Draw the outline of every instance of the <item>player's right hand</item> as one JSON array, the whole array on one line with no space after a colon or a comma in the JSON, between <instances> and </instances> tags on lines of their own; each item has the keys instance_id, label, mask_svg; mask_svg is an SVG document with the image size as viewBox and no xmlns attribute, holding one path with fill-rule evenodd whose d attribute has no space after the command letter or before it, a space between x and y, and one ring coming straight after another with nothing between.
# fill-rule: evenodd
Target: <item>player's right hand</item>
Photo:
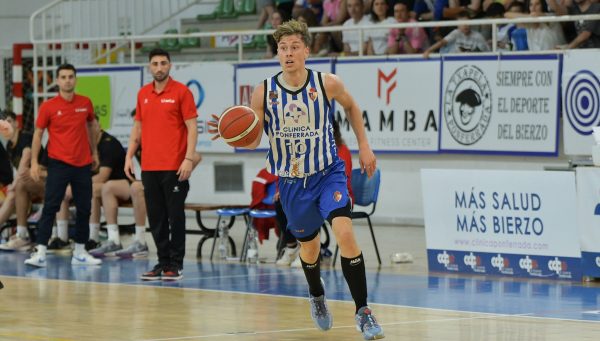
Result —
<instances>
[{"instance_id":1,"label":"player's right hand","mask_svg":"<svg viewBox=\"0 0 600 341\"><path fill-rule=\"evenodd\" d=\"M135 181L135 173L134 166L132 160L132 158L126 156L125 161L124 171L129 180L133 181L131 182Z\"/></svg>"},{"instance_id":2,"label":"player's right hand","mask_svg":"<svg viewBox=\"0 0 600 341\"><path fill-rule=\"evenodd\" d=\"M213 135L210 140L215 140L221 137L218 130L219 116L212 114L211 113L212 119L207 122L207 123L209 127L208 132Z\"/></svg>"},{"instance_id":3,"label":"player's right hand","mask_svg":"<svg viewBox=\"0 0 600 341\"><path fill-rule=\"evenodd\" d=\"M36 162L32 162L31 164L30 171L30 175L33 180L37 182L40 178L40 168L38 163Z\"/></svg>"}]
</instances>

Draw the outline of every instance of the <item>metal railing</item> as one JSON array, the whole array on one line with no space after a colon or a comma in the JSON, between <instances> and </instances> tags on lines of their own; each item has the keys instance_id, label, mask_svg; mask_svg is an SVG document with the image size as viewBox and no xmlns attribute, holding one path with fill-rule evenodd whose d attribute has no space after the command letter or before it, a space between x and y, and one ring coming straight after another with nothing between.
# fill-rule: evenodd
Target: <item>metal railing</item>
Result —
<instances>
[{"instance_id":1,"label":"metal railing","mask_svg":"<svg viewBox=\"0 0 600 341\"><path fill-rule=\"evenodd\" d=\"M47 5L31 16L31 39L34 46L34 81L37 85L37 71L42 71L43 83L43 92L34 94L36 109L38 97L46 98L54 94L48 92L48 85L45 78L47 71L53 70L58 63L66 60L77 65L95 65L99 58L104 58L106 63L110 63L131 65L136 64L140 45L146 42L155 42L164 39L229 37L237 37L237 62L244 61L244 50L243 37L250 35L263 35L272 34L275 30L239 30L223 32L199 32L187 34L144 34L144 30L149 30L149 26L165 22L183 7L194 5L198 1L184 0L60 0ZM492 52L496 52L498 26L509 24L524 24L573 21L580 20L600 20L600 14L593 15L526 17L511 19L482 19L447 21L414 22L345 27L344 26L314 27L308 30L313 33L324 32L359 31L359 56L345 58L365 58L363 51L365 31L375 29L379 30L384 29L418 27L422 28L449 27L460 25L479 26L492 25ZM100 16L107 26L115 27L93 32L84 30L75 34L74 30L60 29L62 33L50 32L44 27L57 27L56 9L68 3L76 4L82 2L91 3L106 2L105 9L99 9ZM137 4L142 2L146 4L158 2L181 2L181 7L176 6L166 12L159 18L135 19ZM129 3L128 10L124 9L114 18L107 18L109 3ZM119 21L123 15L130 16L132 21L126 25ZM84 21L81 16L93 14L89 12L78 12L80 22ZM119 52L121 57L111 61L110 55ZM54 24L48 26L43 22L49 20ZM63 10L72 14L76 9ZM41 57L41 65L38 65L38 57Z\"/></svg>"}]
</instances>

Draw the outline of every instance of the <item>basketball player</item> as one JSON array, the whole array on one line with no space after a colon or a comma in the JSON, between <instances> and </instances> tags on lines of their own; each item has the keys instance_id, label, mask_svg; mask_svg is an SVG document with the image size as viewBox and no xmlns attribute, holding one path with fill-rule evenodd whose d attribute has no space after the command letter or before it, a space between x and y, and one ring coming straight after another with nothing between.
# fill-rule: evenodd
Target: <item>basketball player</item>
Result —
<instances>
[{"instance_id":1,"label":"basketball player","mask_svg":"<svg viewBox=\"0 0 600 341\"><path fill-rule=\"evenodd\" d=\"M193 169L194 156L197 139L197 112L192 93L185 85L172 79L169 75L171 64L169 53L161 49L153 49L149 54L149 68L154 80L140 89L138 93L135 119L129 141L125 163L125 172L130 180L134 181L133 155L141 143L143 147L142 152L142 180L146 202L149 223L158 254L158 264L140 277L144 280L178 280L182 278L183 260L185 253L185 217L184 206L189 187L188 179Z\"/></svg>"},{"instance_id":2,"label":"basketball player","mask_svg":"<svg viewBox=\"0 0 600 341\"><path fill-rule=\"evenodd\" d=\"M251 105L269 138L270 149L267 155L267 170L279 176L279 186L280 198L288 223L287 227L300 242L300 258L309 287L309 299L313 321L320 330L331 329L333 320L326 302L319 261L320 245L319 230L325 218L330 222L340 247L342 269L356 306L355 317L357 327L367 340L379 339L385 336L367 304L367 289L364 260L354 236L351 219L351 203L349 199L344 163L338 156L332 125L334 119L330 104L333 99L343 107L358 141L360 166L370 177L376 169L376 159L368 143L359 107L337 76L306 69L305 61L309 55L310 37L305 24L293 19L279 26L274 35L278 48L278 57L283 71L265 80L256 87L252 96ZM254 149L260 144L260 135L247 148ZM219 123L211 122L213 128Z\"/></svg>"}]
</instances>

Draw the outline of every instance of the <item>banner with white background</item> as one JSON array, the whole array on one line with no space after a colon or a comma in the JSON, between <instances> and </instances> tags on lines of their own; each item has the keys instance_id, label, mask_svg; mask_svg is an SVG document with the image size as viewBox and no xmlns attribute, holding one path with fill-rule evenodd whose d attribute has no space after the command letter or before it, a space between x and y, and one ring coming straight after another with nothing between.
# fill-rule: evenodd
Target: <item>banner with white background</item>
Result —
<instances>
[{"instance_id":1,"label":"banner with white background","mask_svg":"<svg viewBox=\"0 0 600 341\"><path fill-rule=\"evenodd\" d=\"M580 249L577 230L575 180L575 174L571 172L462 170L423 169L421 173L428 263L430 271L441 271L537 277L575 280L581 277Z\"/></svg>"},{"instance_id":2,"label":"banner with white background","mask_svg":"<svg viewBox=\"0 0 600 341\"><path fill-rule=\"evenodd\" d=\"M568 155L591 155L591 148L595 143L592 135L592 128L600 125L600 54L598 49L578 49L570 50L563 55L562 85L564 151Z\"/></svg>"},{"instance_id":3,"label":"banner with white background","mask_svg":"<svg viewBox=\"0 0 600 341\"><path fill-rule=\"evenodd\" d=\"M335 66L337 75L344 82L345 86L363 112L363 119L371 148L375 151L416 152L438 152L439 104L440 61L436 59L429 60L417 59L399 59L395 60L346 61L338 60ZM349 124L346 120L342 126L345 141L352 150L358 150L358 144ZM336 107L336 114L344 120L345 116L342 108Z\"/></svg>"},{"instance_id":4,"label":"banner with white background","mask_svg":"<svg viewBox=\"0 0 600 341\"><path fill-rule=\"evenodd\" d=\"M444 58L441 101L440 135L441 143L439 151L517 154L557 155L559 101L560 55L529 55L527 56L493 56L471 57L453 56Z\"/></svg>"},{"instance_id":5,"label":"banner with white background","mask_svg":"<svg viewBox=\"0 0 600 341\"><path fill-rule=\"evenodd\" d=\"M581 247L582 267L583 275L596 278L600 277L600 168L592 167L577 167L576 171L577 185L577 196L578 214L579 232Z\"/></svg>"},{"instance_id":6,"label":"banner with white background","mask_svg":"<svg viewBox=\"0 0 600 341\"><path fill-rule=\"evenodd\" d=\"M108 78L108 82L90 83L90 87L84 87L83 92L78 88L75 90L79 93L91 97L94 109L100 121L102 128L120 141L125 148L127 147L130 134L133 123L131 112L135 109L136 105L137 92L141 87L143 81L142 76L142 67L102 67L100 68L82 68L78 70L78 84L83 85L87 83L87 79L93 80L96 79ZM105 92L107 96L93 97ZM88 88L91 93L85 93Z\"/></svg>"}]
</instances>

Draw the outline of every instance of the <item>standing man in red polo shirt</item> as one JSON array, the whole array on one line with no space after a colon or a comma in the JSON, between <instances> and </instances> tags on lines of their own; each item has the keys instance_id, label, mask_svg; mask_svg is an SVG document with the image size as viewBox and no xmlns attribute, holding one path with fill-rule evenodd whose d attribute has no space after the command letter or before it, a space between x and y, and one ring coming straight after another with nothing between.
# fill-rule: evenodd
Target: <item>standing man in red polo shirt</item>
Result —
<instances>
[{"instance_id":1,"label":"standing man in red polo shirt","mask_svg":"<svg viewBox=\"0 0 600 341\"><path fill-rule=\"evenodd\" d=\"M169 75L171 64L169 53L161 49L154 49L149 54L149 68L154 81L141 88L138 93L135 120L130 137L125 164L125 173L134 182L132 159L141 142L142 146L142 181L144 188L149 223L153 238L157 247L158 263L154 268L140 276L144 280L178 280L182 278L183 261L185 253L185 219L184 206L189 187L188 180L192 172L197 136L197 112L192 93L185 85L172 79Z\"/></svg>"},{"instance_id":2,"label":"standing man in red polo shirt","mask_svg":"<svg viewBox=\"0 0 600 341\"><path fill-rule=\"evenodd\" d=\"M91 211L92 185L92 169L99 165L96 145L97 137L93 125L97 124L90 99L84 96L75 94L76 70L73 65L63 64L58 67L56 78L59 94L55 97L42 103L39 110L31 148L31 166L30 173L33 180L38 181L40 177L40 166L38 162L44 130L48 129L49 139L47 146L48 158L45 198L41 217L38 223L37 250L24 264L45 268L47 246L52 230L52 224L65 194L66 188L70 183L77 212L76 222L75 247L71 261L72 265L99 265L102 261L93 257L84 249L89 236L88 224Z\"/></svg>"}]
</instances>

